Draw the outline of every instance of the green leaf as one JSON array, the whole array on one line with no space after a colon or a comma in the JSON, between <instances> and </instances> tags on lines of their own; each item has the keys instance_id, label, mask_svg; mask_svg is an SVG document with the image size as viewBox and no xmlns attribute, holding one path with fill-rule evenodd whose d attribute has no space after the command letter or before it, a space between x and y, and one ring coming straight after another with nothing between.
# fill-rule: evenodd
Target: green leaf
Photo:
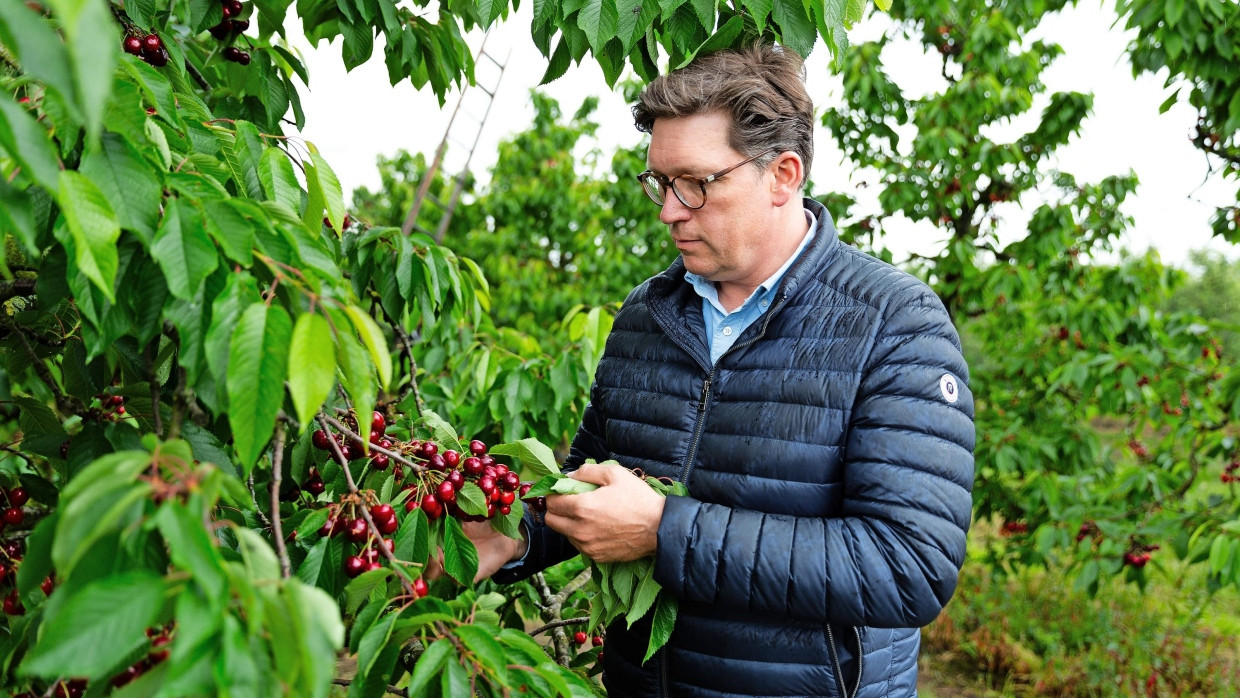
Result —
<instances>
[{"instance_id":1,"label":"green leaf","mask_svg":"<svg viewBox=\"0 0 1240 698\"><path fill-rule=\"evenodd\" d=\"M314 177L324 198L324 203L331 226L338 234L342 232L345 210L341 186L337 177L328 164L321 156L312 144L307 143L313 165ZM387 386L387 379L382 384ZM311 176L307 169L307 177ZM370 31L368 26L366 32Z\"/></svg>"},{"instance_id":2,"label":"green leaf","mask_svg":"<svg viewBox=\"0 0 1240 698\"><path fill-rule=\"evenodd\" d=\"M487 514L487 499L479 487L473 481L466 481L461 488L456 494L456 502L460 509L467 514L478 516Z\"/></svg>"},{"instance_id":3,"label":"green leaf","mask_svg":"<svg viewBox=\"0 0 1240 698\"><path fill-rule=\"evenodd\" d=\"M491 633L482 627L472 624L466 624L455 627L454 632L468 649L472 651L482 668L486 669L488 674L492 674L500 685L508 685L507 668L508 661L504 649Z\"/></svg>"},{"instance_id":4,"label":"green leaf","mask_svg":"<svg viewBox=\"0 0 1240 698\"><path fill-rule=\"evenodd\" d=\"M586 0L578 15L577 24L583 30L592 50L596 55L602 52L604 45L612 38L616 36L616 32L618 16L615 0Z\"/></svg>"},{"instance_id":5,"label":"green leaf","mask_svg":"<svg viewBox=\"0 0 1240 698\"><path fill-rule=\"evenodd\" d=\"M846 28L851 28L862 19L865 11L867 0L847 0L847 2L844 14L843 23ZM833 18L827 18L829 22Z\"/></svg>"},{"instance_id":6,"label":"green leaf","mask_svg":"<svg viewBox=\"0 0 1240 698\"><path fill-rule=\"evenodd\" d=\"M470 677L463 665L457 662L447 662L441 677L441 695L446 696L466 696L471 694Z\"/></svg>"},{"instance_id":7,"label":"green leaf","mask_svg":"<svg viewBox=\"0 0 1240 698\"><path fill-rule=\"evenodd\" d=\"M454 517L446 517L444 531L444 570L458 582L464 585L472 585L474 578L477 573L478 557L476 549L464 532L459 522Z\"/></svg>"},{"instance_id":8,"label":"green leaf","mask_svg":"<svg viewBox=\"0 0 1240 698\"><path fill-rule=\"evenodd\" d=\"M334 345L330 326L322 316L311 312L299 316L293 330L288 363L288 374L289 390L298 418L303 430L311 427L314 416L327 398L335 382L335 371L336 367Z\"/></svg>"},{"instance_id":9,"label":"green leaf","mask_svg":"<svg viewBox=\"0 0 1240 698\"><path fill-rule=\"evenodd\" d=\"M278 148L268 148L263 151L259 165L259 176L260 180L269 200L279 202L284 204L293 210L300 209L301 203L302 191L297 181L293 166L287 154Z\"/></svg>"},{"instance_id":10,"label":"green leaf","mask_svg":"<svg viewBox=\"0 0 1240 698\"><path fill-rule=\"evenodd\" d=\"M399 612L391 612L386 616L374 623L366 632L361 639L358 651L358 675L363 677L369 675L379 657L400 617Z\"/></svg>"},{"instance_id":11,"label":"green leaf","mask_svg":"<svg viewBox=\"0 0 1240 698\"><path fill-rule=\"evenodd\" d=\"M660 586L654 579L654 573L653 566L648 566L630 602L626 616L626 621L629 627L647 613L653 604L660 591Z\"/></svg>"},{"instance_id":12,"label":"green leaf","mask_svg":"<svg viewBox=\"0 0 1240 698\"><path fill-rule=\"evenodd\" d=\"M379 377L379 387L384 390L390 386L392 369L391 356L383 331L371 316L356 306L350 305L345 307L346 312L362 341L370 353Z\"/></svg>"},{"instance_id":13,"label":"green leaf","mask_svg":"<svg viewBox=\"0 0 1240 698\"><path fill-rule=\"evenodd\" d=\"M411 676L408 691L409 695L423 695L432 680L450 660L455 663L456 652L451 641L446 638L442 638L432 643L422 654L418 659Z\"/></svg>"},{"instance_id":14,"label":"green leaf","mask_svg":"<svg viewBox=\"0 0 1240 698\"><path fill-rule=\"evenodd\" d=\"M253 259L252 251L257 223L247 218L244 211L235 199L205 199L202 203L205 215L206 230L229 258L245 267L250 267Z\"/></svg>"},{"instance_id":15,"label":"green leaf","mask_svg":"<svg viewBox=\"0 0 1240 698\"><path fill-rule=\"evenodd\" d=\"M135 570L104 578L83 587L75 592L44 619L38 644L33 646L19 670L23 675L48 677L71 676L98 679L117 666L121 661L147 643L145 632L154 622L163 607L166 585L162 578L148 571Z\"/></svg>"},{"instance_id":16,"label":"green leaf","mask_svg":"<svg viewBox=\"0 0 1240 698\"><path fill-rule=\"evenodd\" d=\"M118 255L116 243L120 235L120 226L112 209L103 194L90 179L75 170L60 171L58 199L75 246L75 262L79 271L92 281L108 300L115 302L113 287L118 266Z\"/></svg>"},{"instance_id":17,"label":"green leaf","mask_svg":"<svg viewBox=\"0 0 1240 698\"><path fill-rule=\"evenodd\" d=\"M521 467L529 470L536 478L552 474L557 475L561 473L551 448L534 438L527 438L516 442L494 445L488 451L494 455L505 455L513 457L518 461Z\"/></svg>"},{"instance_id":18,"label":"green leaf","mask_svg":"<svg viewBox=\"0 0 1240 698\"><path fill-rule=\"evenodd\" d=\"M69 575L77 563L99 539L114 532L116 528L127 524L141 514L141 503L150 493L150 484L136 480L137 474L150 465L150 454L140 451L124 451L103 456L82 469L62 491L60 516L52 550L52 559L60 575Z\"/></svg>"},{"instance_id":19,"label":"green leaf","mask_svg":"<svg viewBox=\"0 0 1240 698\"><path fill-rule=\"evenodd\" d=\"M156 518L157 525L168 546L168 551L175 565L193 576L197 586L206 593L208 603L218 609L224 602L228 592L228 580L221 555L198 517L186 506L176 502L170 502L161 508Z\"/></svg>"},{"instance_id":20,"label":"green leaf","mask_svg":"<svg viewBox=\"0 0 1240 698\"><path fill-rule=\"evenodd\" d=\"M24 3L17 2L0 3L0 43L9 48L16 56L26 77L55 90L70 107L76 111L77 105L76 90L67 47L45 18Z\"/></svg>"},{"instance_id":21,"label":"green leaf","mask_svg":"<svg viewBox=\"0 0 1240 698\"><path fill-rule=\"evenodd\" d=\"M265 148L260 132L254 124L247 121L237 120L235 124L235 133L231 143L225 153L238 187L242 190L242 194L253 200L260 201L264 198L259 173L259 167Z\"/></svg>"},{"instance_id":22,"label":"green leaf","mask_svg":"<svg viewBox=\"0 0 1240 698\"><path fill-rule=\"evenodd\" d=\"M82 161L80 171L96 185L115 209L121 226L139 233L149 246L155 233L159 218L159 209L161 202L161 183L150 166L130 143L117 134L105 131L99 143Z\"/></svg>"},{"instance_id":23,"label":"green leaf","mask_svg":"<svg viewBox=\"0 0 1240 698\"><path fill-rule=\"evenodd\" d=\"M70 55L76 89L77 105L85 121L87 143L94 142L101 130L104 116L112 91L114 71L120 56L121 37L107 0L50 0L50 4L65 37L65 44ZM171 37L164 37L166 41L172 41Z\"/></svg>"},{"instance_id":24,"label":"green leaf","mask_svg":"<svg viewBox=\"0 0 1240 698\"><path fill-rule=\"evenodd\" d=\"M678 610L678 600L670 594L660 594L652 622L652 629L647 651L642 663L649 660L655 652L667 643L673 631Z\"/></svg>"},{"instance_id":25,"label":"green leaf","mask_svg":"<svg viewBox=\"0 0 1240 698\"><path fill-rule=\"evenodd\" d=\"M370 414L376 401L377 391L374 372L365 350L350 332L339 332L336 336L337 364L340 368L344 387L359 414ZM366 426L364 421L362 426Z\"/></svg>"},{"instance_id":26,"label":"green leaf","mask_svg":"<svg viewBox=\"0 0 1240 698\"><path fill-rule=\"evenodd\" d=\"M227 375L227 391L229 399L229 417L239 461L246 471L255 463L273 432L276 418L283 400L292 322L282 307L269 307L262 303L254 303L245 311L231 337Z\"/></svg>"},{"instance_id":27,"label":"green leaf","mask_svg":"<svg viewBox=\"0 0 1240 698\"><path fill-rule=\"evenodd\" d=\"M808 56L817 40L818 32L812 19L807 15L805 7L800 0L773 0L772 18L779 27L783 43L804 57ZM835 22L843 21L840 16ZM832 20L828 19L828 25Z\"/></svg>"},{"instance_id":28,"label":"green leaf","mask_svg":"<svg viewBox=\"0 0 1240 698\"><path fill-rule=\"evenodd\" d=\"M372 594L377 588L386 588L386 581L392 572L385 568L369 570L350 581L346 586L345 591L346 600L345 604L346 614L355 615L360 607Z\"/></svg>"},{"instance_id":29,"label":"green leaf","mask_svg":"<svg viewBox=\"0 0 1240 698\"><path fill-rule=\"evenodd\" d=\"M422 422L432 433L435 440L440 444L458 451L465 451L456 430L446 421L435 412L428 410L422 414Z\"/></svg>"},{"instance_id":30,"label":"green leaf","mask_svg":"<svg viewBox=\"0 0 1240 698\"><path fill-rule=\"evenodd\" d=\"M205 230L203 211L190 202L171 197L165 201L165 214L151 247L152 256L163 270L170 291L175 297L186 300L195 296L207 276L219 266L219 256Z\"/></svg>"},{"instance_id":31,"label":"green leaf","mask_svg":"<svg viewBox=\"0 0 1240 698\"><path fill-rule=\"evenodd\" d=\"M420 508L416 508L405 516L397 532L394 542L394 554L397 559L421 564L425 564L429 556L429 522Z\"/></svg>"},{"instance_id":32,"label":"green leaf","mask_svg":"<svg viewBox=\"0 0 1240 698\"><path fill-rule=\"evenodd\" d=\"M262 536L253 530L241 525L235 530L249 578L253 580L264 580L273 581L281 578L281 569L275 552Z\"/></svg>"}]
</instances>

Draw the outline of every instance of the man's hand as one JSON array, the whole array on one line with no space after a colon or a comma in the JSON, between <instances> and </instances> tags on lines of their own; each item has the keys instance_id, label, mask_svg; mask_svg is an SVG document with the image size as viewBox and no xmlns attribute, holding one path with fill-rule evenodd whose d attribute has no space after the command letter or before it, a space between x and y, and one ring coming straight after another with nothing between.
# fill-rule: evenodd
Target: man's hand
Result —
<instances>
[{"instance_id":1,"label":"man's hand","mask_svg":"<svg viewBox=\"0 0 1240 698\"><path fill-rule=\"evenodd\" d=\"M657 533L664 507L664 498L649 487L647 483L622 466L586 464L570 475L575 479L599 485L597 490L581 494L547 496L547 509L545 520L548 526L567 537L578 550L596 562L618 562L638 559L652 555L657 547Z\"/></svg>"},{"instance_id":2,"label":"man's hand","mask_svg":"<svg viewBox=\"0 0 1240 698\"><path fill-rule=\"evenodd\" d=\"M511 561L520 558L525 552L529 542L524 537L524 527L522 527L523 538L519 540L510 538L492 527L489 521L463 522L462 529L478 550L478 571L473 581L476 583L491 576L503 566ZM443 553L440 549L428 562L424 575L430 579L437 579L443 572Z\"/></svg>"}]
</instances>

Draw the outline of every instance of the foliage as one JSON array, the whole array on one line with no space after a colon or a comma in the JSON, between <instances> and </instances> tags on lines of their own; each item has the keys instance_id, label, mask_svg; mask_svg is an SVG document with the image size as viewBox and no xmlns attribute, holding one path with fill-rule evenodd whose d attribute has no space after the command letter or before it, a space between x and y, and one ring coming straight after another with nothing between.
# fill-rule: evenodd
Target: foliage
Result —
<instances>
[{"instance_id":1,"label":"foliage","mask_svg":"<svg viewBox=\"0 0 1240 698\"><path fill-rule=\"evenodd\" d=\"M1187 102L1199 112L1195 132L1191 139L1194 146L1208 154L1212 162L1221 161L1224 176L1236 177L1240 172L1240 76L1234 67L1240 59L1240 46L1235 39L1240 24L1240 5L1222 0L1122 0L1117 9L1128 28L1137 32L1127 52L1135 74L1147 73L1158 74L1165 70L1165 88L1176 87L1163 104L1163 112L1180 99L1180 93L1187 88ZM1219 207L1212 221L1213 234L1234 243L1240 243L1240 205Z\"/></svg>"},{"instance_id":2,"label":"foliage","mask_svg":"<svg viewBox=\"0 0 1240 698\"><path fill-rule=\"evenodd\" d=\"M926 673L942 677L947 667L963 676L976 676L996 689L995 696L1128 696L1141 695L1192 696L1228 694L1240 680L1240 659L1231 640L1235 633L1200 622L1202 609L1219 606L1217 597L1208 597L1200 585L1155 581L1152 594L1110 583L1092 598L1063 585L1063 569L1026 570L1007 578L999 578L980 563L966 563L957 592L943 614L924 631L924 657L931 667Z\"/></svg>"},{"instance_id":3,"label":"foliage","mask_svg":"<svg viewBox=\"0 0 1240 698\"><path fill-rule=\"evenodd\" d=\"M932 1L908 2L892 9L897 25L880 40L860 45L840 62L845 84L845 104L827 111L823 120L847 155L860 165L876 169L886 185L879 197L880 211L845 225L845 237L881 247L883 222L898 215L936 232L944 239L939 253L914 259L962 328L977 406L975 509L980 518L998 517L1012 537L1008 545L987 549L989 563L996 572L1065 561L1073 566L1077 588L1097 592L1108 577L1119 575L1143 586L1167 555L1207 566L1209 588L1240 584L1240 498L1231 479L1240 454L1235 424L1240 417L1240 378L1219 360L1218 328L1193 315L1160 312L1174 276L1153 257L1120 256L1114 264L1103 263L1128 222L1120 207L1137 185L1132 175L1083 184L1067 173L1044 171L1049 158L1077 132L1092 103L1089 94L1046 94L1041 115L1027 114L1044 90L1039 75L1061 50L1047 41L1023 41L1044 13L1062 7L1063 2L1034 0L1004 4ZM943 80L938 86L919 85L922 97L911 97L880 68L881 50L899 35L912 38L941 59ZM1010 241L999 238L999 218L1017 204L1032 209L1027 229ZM993 139L994 127L1020 117L1033 127L1008 142ZM1119 435L1099 434L1100 424L1116 425Z\"/></svg>"},{"instance_id":4,"label":"foliage","mask_svg":"<svg viewBox=\"0 0 1240 698\"><path fill-rule=\"evenodd\" d=\"M1177 284L1171 296L1167 299L1166 310L1170 312L1190 312L1217 321L1219 328L1220 353L1224 363L1234 367L1240 357L1240 260L1229 261L1220 253L1196 249L1189 254L1190 269L1186 279Z\"/></svg>"}]
</instances>

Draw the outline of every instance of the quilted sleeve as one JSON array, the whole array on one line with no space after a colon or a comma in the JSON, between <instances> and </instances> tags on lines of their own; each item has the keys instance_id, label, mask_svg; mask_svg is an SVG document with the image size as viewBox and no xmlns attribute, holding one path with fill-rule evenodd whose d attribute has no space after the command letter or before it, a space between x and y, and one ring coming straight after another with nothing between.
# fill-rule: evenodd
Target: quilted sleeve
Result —
<instances>
[{"instance_id":1,"label":"quilted sleeve","mask_svg":"<svg viewBox=\"0 0 1240 698\"><path fill-rule=\"evenodd\" d=\"M974 445L973 402L958 336L941 302L924 285L883 310L852 408L844 458L842 516L838 518L791 517L706 503L687 497L669 497L660 527L655 579L681 598L736 610L871 627L919 627L931 622L953 594L965 553L965 539L970 520Z\"/></svg>"}]
</instances>

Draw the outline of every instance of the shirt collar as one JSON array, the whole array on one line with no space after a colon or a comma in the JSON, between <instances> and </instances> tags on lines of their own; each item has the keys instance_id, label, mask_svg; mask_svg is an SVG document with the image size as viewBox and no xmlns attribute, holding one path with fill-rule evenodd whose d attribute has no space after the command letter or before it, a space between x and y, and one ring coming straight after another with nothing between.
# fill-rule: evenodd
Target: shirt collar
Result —
<instances>
[{"instance_id":1,"label":"shirt collar","mask_svg":"<svg viewBox=\"0 0 1240 698\"><path fill-rule=\"evenodd\" d=\"M804 209L805 214L809 227L800 244L779 269L758 286L752 294L737 309L743 308L758 297L770 294L777 286L793 263L802 253L811 240L816 236L817 220L813 212L808 209ZM718 300L718 292L714 283L697 274L686 270L684 278L694 289L697 294L708 301L726 315Z\"/></svg>"}]
</instances>

